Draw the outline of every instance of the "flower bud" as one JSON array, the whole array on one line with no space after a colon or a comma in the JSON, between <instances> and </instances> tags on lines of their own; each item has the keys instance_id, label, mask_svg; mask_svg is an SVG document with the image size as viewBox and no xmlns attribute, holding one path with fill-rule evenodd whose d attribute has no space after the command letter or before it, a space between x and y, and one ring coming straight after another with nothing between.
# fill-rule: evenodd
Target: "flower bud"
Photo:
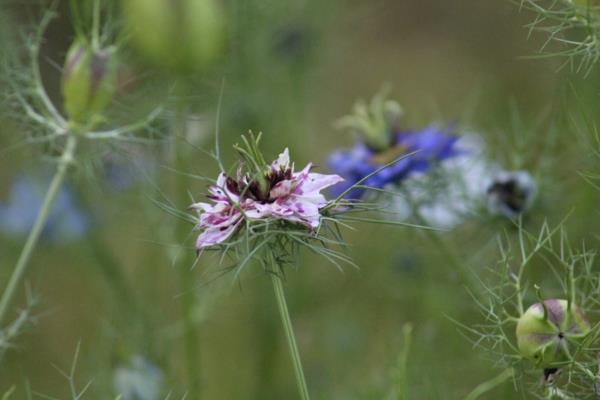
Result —
<instances>
[{"instance_id":1,"label":"flower bud","mask_svg":"<svg viewBox=\"0 0 600 400\"><path fill-rule=\"evenodd\" d=\"M111 102L116 89L117 71L113 48L101 49L95 49L85 40L77 39L68 51L63 72L62 91L64 99L64 107L70 120L77 123L93 123Z\"/></svg>"},{"instance_id":2,"label":"flower bud","mask_svg":"<svg viewBox=\"0 0 600 400\"><path fill-rule=\"evenodd\" d=\"M125 19L131 35L131 43L141 54L151 62L161 67L169 69L179 73L188 73L201 71L217 58L223 45L225 34L225 19L216 0L125 0L123 9Z\"/></svg>"},{"instance_id":3,"label":"flower bud","mask_svg":"<svg viewBox=\"0 0 600 400\"><path fill-rule=\"evenodd\" d=\"M536 362L539 367L546 368L554 366L558 363L570 361L574 342L583 337L589 332L590 326L581 310L574 304L569 305L568 301L563 299L551 299L531 305L520 318L517 324L516 333L518 348L523 356Z\"/></svg>"}]
</instances>

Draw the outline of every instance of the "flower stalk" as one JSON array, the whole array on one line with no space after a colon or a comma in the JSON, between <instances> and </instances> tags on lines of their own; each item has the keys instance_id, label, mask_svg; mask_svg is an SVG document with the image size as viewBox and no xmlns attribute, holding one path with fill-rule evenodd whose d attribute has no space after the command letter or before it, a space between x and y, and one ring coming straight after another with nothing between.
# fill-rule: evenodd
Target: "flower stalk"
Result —
<instances>
[{"instance_id":1,"label":"flower stalk","mask_svg":"<svg viewBox=\"0 0 600 400\"><path fill-rule=\"evenodd\" d=\"M402 329L403 337L403 345L398 360L398 368L396 376L395 389L395 400L409 400L408 381L408 358L412 341L413 324L409 323L405 323Z\"/></svg>"},{"instance_id":2,"label":"flower stalk","mask_svg":"<svg viewBox=\"0 0 600 400\"><path fill-rule=\"evenodd\" d=\"M4 321L11 303L16 293L18 287L21 283L29 265L30 259L35 249L43 229L56 196L63 182L68 167L73 161L76 149L77 139L75 135L69 135L55 174L46 193L45 197L35 222L30 232L11 276L0 300L0 325Z\"/></svg>"},{"instance_id":3,"label":"flower stalk","mask_svg":"<svg viewBox=\"0 0 600 400\"><path fill-rule=\"evenodd\" d=\"M269 252L269 261L271 264L270 274L280 315L286 336L295 374L296 381L301 400L309 400L309 392L304 374L298 347L296 341L292 323L287 306L281 274L279 272L280 269L273 254Z\"/></svg>"}]
</instances>

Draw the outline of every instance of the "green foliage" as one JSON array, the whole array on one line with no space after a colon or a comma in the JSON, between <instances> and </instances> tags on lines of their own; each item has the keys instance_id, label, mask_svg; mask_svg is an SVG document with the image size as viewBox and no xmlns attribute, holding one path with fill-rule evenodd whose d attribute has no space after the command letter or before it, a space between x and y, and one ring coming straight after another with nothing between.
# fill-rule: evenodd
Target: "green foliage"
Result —
<instances>
[{"instance_id":1,"label":"green foliage","mask_svg":"<svg viewBox=\"0 0 600 400\"><path fill-rule=\"evenodd\" d=\"M478 303L484 321L471 327L462 326L466 335L472 338L474 348L488 353L495 364L502 368L514 368L518 373L514 376L517 384L535 393L541 392L535 386L544 370L545 378L541 393L552 394L558 391L566 395L570 393L578 398L592 398L595 394L597 360L595 349L599 346L600 325L594 320L600 312L597 301L600 285L599 275L595 267L595 252L584 247L580 249L572 247L568 240L563 223L554 228L545 223L537 234L530 233L519 225L517 248L502 246L502 261L490 268L493 277L491 285L487 285L488 299ZM536 279L540 287L549 288L543 292L570 300L544 300L544 306L524 307L532 302L531 279ZM541 274L533 270L536 260L540 260ZM562 371L565 376L556 378L555 369ZM590 326L583 315L594 319ZM536 297L542 297L538 288ZM554 339L562 342L557 344Z\"/></svg>"},{"instance_id":2,"label":"green foliage","mask_svg":"<svg viewBox=\"0 0 600 400\"><path fill-rule=\"evenodd\" d=\"M118 364L134 353L151 358L164 374L168 399L209 399L272 400L292 397L293 375L267 277L284 278L289 308L313 399L422 399L593 398L597 373L599 283L595 260L598 193L590 183L598 187L596 118L597 82L591 67L598 57L596 3L525 0L522 6L536 13L529 28L547 34L551 42L542 45L544 61L514 62L517 56L533 53L540 43L526 41L521 24L531 13L519 14L509 2L330 2L312 0L297 2L232 0L223 2L111 1L84 2L73 0L47 8L36 3L4 1L0 14L17 30L0 23L3 68L0 149L0 209L5 210L11 177L41 169L52 172L70 134L69 118L87 125L91 114L103 116L79 131L77 152L66 177L94 221L94 230L72 245L40 241L25 279L39 295L21 298L22 282L0 330L0 388L31 380L35 393L17 386L2 394L4 398L127 399L113 390L113 374ZM196 259L190 241L197 218L185 208L203 196L219 170L223 171L241 151L247 167L260 157L252 143L224 152L206 145L216 131L218 144L229 150L242 132L263 130L262 147L268 155L289 145L299 163L314 161L319 172L327 173L326 154L351 140L333 129L331 122L354 102L390 80L403 105L411 108L411 126L457 119L456 131L480 134L487 145L484 157L511 169L528 169L539 184L538 202L517 226L505 219L492 219L481 209L475 209L469 219L449 231L426 229L417 216L404 220L391 208L409 191L374 190L368 204L333 199L317 232L274 219L246 223L232 240ZM568 346L569 355L561 359L562 374L549 374L543 386L544 371L520 351L515 326L529 306L544 299L572 298L590 320L589 333ZM62 108L60 75L74 35L97 49L118 47L120 65L110 107L108 91L90 105L89 59L83 62L69 102ZM399 107L381 96L361 104L340 124L380 146L401 113ZM0 291L19 255L21 241L2 231L0 235ZM110 156L121 154L140 182L133 187L110 187ZM588 91L578 102L559 88L569 76L553 56L564 55L574 70L587 73L588 80L574 82L575 92ZM418 189L449 203L450 179L436 168L429 183ZM464 341L444 316L457 320L474 345ZM59 380L50 364L73 365ZM71 361L72 349L80 339L85 344ZM10 35L19 30L31 31L18 41ZM590 107L590 117L579 119L578 111ZM153 169L139 162L146 157L157 165ZM178 76L157 73L156 64ZM474 101L468 100L479 84L482 89ZM571 218L563 224L561 217L575 207ZM147 144L132 151L127 142ZM196 40L172 39L179 34Z\"/></svg>"},{"instance_id":3,"label":"green foliage","mask_svg":"<svg viewBox=\"0 0 600 400\"><path fill-rule=\"evenodd\" d=\"M566 58L565 65L569 65L573 70L586 74L590 73L600 58L600 5L594 0L520 0L520 6L531 11L536 15L534 21L526 25L530 32L537 31L544 34L548 37L540 50L545 56ZM552 48L551 44L558 44L557 49Z\"/></svg>"}]
</instances>

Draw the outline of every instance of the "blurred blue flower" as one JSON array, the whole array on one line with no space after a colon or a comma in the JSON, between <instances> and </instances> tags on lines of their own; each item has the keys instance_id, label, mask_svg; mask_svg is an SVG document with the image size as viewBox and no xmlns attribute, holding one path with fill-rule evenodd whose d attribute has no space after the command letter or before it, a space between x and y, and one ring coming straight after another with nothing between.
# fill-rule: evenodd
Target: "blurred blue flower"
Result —
<instances>
[{"instance_id":1,"label":"blurred blue flower","mask_svg":"<svg viewBox=\"0 0 600 400\"><path fill-rule=\"evenodd\" d=\"M156 174L157 164L155 158L149 157L140 146L128 145L112 149L101 158L101 170L105 181L112 190L119 191L125 191L150 180Z\"/></svg>"},{"instance_id":2,"label":"blurred blue flower","mask_svg":"<svg viewBox=\"0 0 600 400\"><path fill-rule=\"evenodd\" d=\"M399 183L413 173L425 172L436 163L460 154L455 145L459 137L435 126L431 125L420 131L410 132L398 132L393 136L393 140L388 147L382 150L376 150L362 141L357 142L351 150L337 151L330 156L328 163L330 168L336 173L345 178L345 182L335 186L333 190L335 195L339 195L368 175L406 154L415 153L400 160L385 168L363 181L361 185L377 188L382 188L389 184ZM364 193L365 189L355 188L345 196L349 199L359 199Z\"/></svg>"},{"instance_id":3,"label":"blurred blue flower","mask_svg":"<svg viewBox=\"0 0 600 400\"><path fill-rule=\"evenodd\" d=\"M22 237L27 235L35 222L49 184L49 179L34 178L32 175L18 175L12 184L7 201L0 204L0 233L10 236ZM47 240L62 242L78 239L88 231L90 224L89 216L78 207L76 196L64 183L56 195L55 199L42 233L42 237Z\"/></svg>"}]
</instances>

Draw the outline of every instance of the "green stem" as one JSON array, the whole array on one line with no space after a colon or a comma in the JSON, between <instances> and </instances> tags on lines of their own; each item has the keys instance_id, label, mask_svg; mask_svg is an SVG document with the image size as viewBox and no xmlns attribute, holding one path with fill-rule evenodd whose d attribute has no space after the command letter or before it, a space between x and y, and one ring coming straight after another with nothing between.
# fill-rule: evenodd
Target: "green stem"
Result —
<instances>
[{"instance_id":1,"label":"green stem","mask_svg":"<svg viewBox=\"0 0 600 400\"><path fill-rule=\"evenodd\" d=\"M92 32L92 45L95 50L99 49L100 45L100 0L95 0L93 4L93 9Z\"/></svg>"},{"instance_id":2,"label":"green stem","mask_svg":"<svg viewBox=\"0 0 600 400\"><path fill-rule=\"evenodd\" d=\"M574 266L572 265L568 265L567 285L568 291L567 295L568 303L568 310L571 311L571 307L575 304L575 293L576 293L575 289Z\"/></svg>"},{"instance_id":3,"label":"green stem","mask_svg":"<svg viewBox=\"0 0 600 400\"><path fill-rule=\"evenodd\" d=\"M488 392L503 383L509 379L513 376L513 372L512 368L508 368L500 374L494 378L480 384L472 391L467 395L464 400L474 400L478 399L482 395Z\"/></svg>"},{"instance_id":4,"label":"green stem","mask_svg":"<svg viewBox=\"0 0 600 400\"><path fill-rule=\"evenodd\" d=\"M260 292L257 297L258 300L256 310L257 314L255 317L258 330L257 335L260 339L260 344L258 345L261 350L257 365L260 372L258 376L258 380L254 394L252 398L256 400L274 400L280 398L277 395L277 389L273 383L276 382L276 376L278 369L278 365L276 361L280 353L278 348L272 345L278 338L278 334L279 322L269 314L264 312L266 305L272 303L272 298L270 293L266 293Z\"/></svg>"},{"instance_id":5,"label":"green stem","mask_svg":"<svg viewBox=\"0 0 600 400\"><path fill-rule=\"evenodd\" d=\"M31 257L40 237L57 193L62 184L69 165L72 162L76 148L77 140L74 135L69 135L55 174L50 184L35 222L20 255L14 270L0 300L0 323L1 325L6 317L8 309L25 274Z\"/></svg>"},{"instance_id":6,"label":"green stem","mask_svg":"<svg viewBox=\"0 0 600 400\"><path fill-rule=\"evenodd\" d=\"M299 352L295 337L291 320L285 298L284 289L281 276L274 271L271 271L271 276L279 311L286 336L294 368L296 380L301 400L309 400L309 394L302 366ZM274 260L272 258L273 267L276 267Z\"/></svg>"},{"instance_id":7,"label":"green stem","mask_svg":"<svg viewBox=\"0 0 600 400\"><path fill-rule=\"evenodd\" d=\"M196 400L200 398L200 367L199 363L198 328L194 319L195 292L194 283L194 272L191 267L193 263L188 251L184 250L178 255L179 273L179 282L181 294L181 301L184 335L185 368L187 374L188 400ZM184 141L186 117L185 104L179 103L177 109L175 118L174 161L178 172L188 171L185 148L183 147ZM188 178L182 173L177 173L175 177L174 187L177 204L184 205L189 202L188 191ZM182 220L176 225L176 237L183 238L189 236L190 228L188 223ZM177 87L182 97L185 92L182 87Z\"/></svg>"},{"instance_id":8,"label":"green stem","mask_svg":"<svg viewBox=\"0 0 600 400\"><path fill-rule=\"evenodd\" d=\"M412 324L406 322L403 327L403 336L404 340L398 361L398 370L396 378L396 400L408 400L408 357L412 340Z\"/></svg>"}]
</instances>

